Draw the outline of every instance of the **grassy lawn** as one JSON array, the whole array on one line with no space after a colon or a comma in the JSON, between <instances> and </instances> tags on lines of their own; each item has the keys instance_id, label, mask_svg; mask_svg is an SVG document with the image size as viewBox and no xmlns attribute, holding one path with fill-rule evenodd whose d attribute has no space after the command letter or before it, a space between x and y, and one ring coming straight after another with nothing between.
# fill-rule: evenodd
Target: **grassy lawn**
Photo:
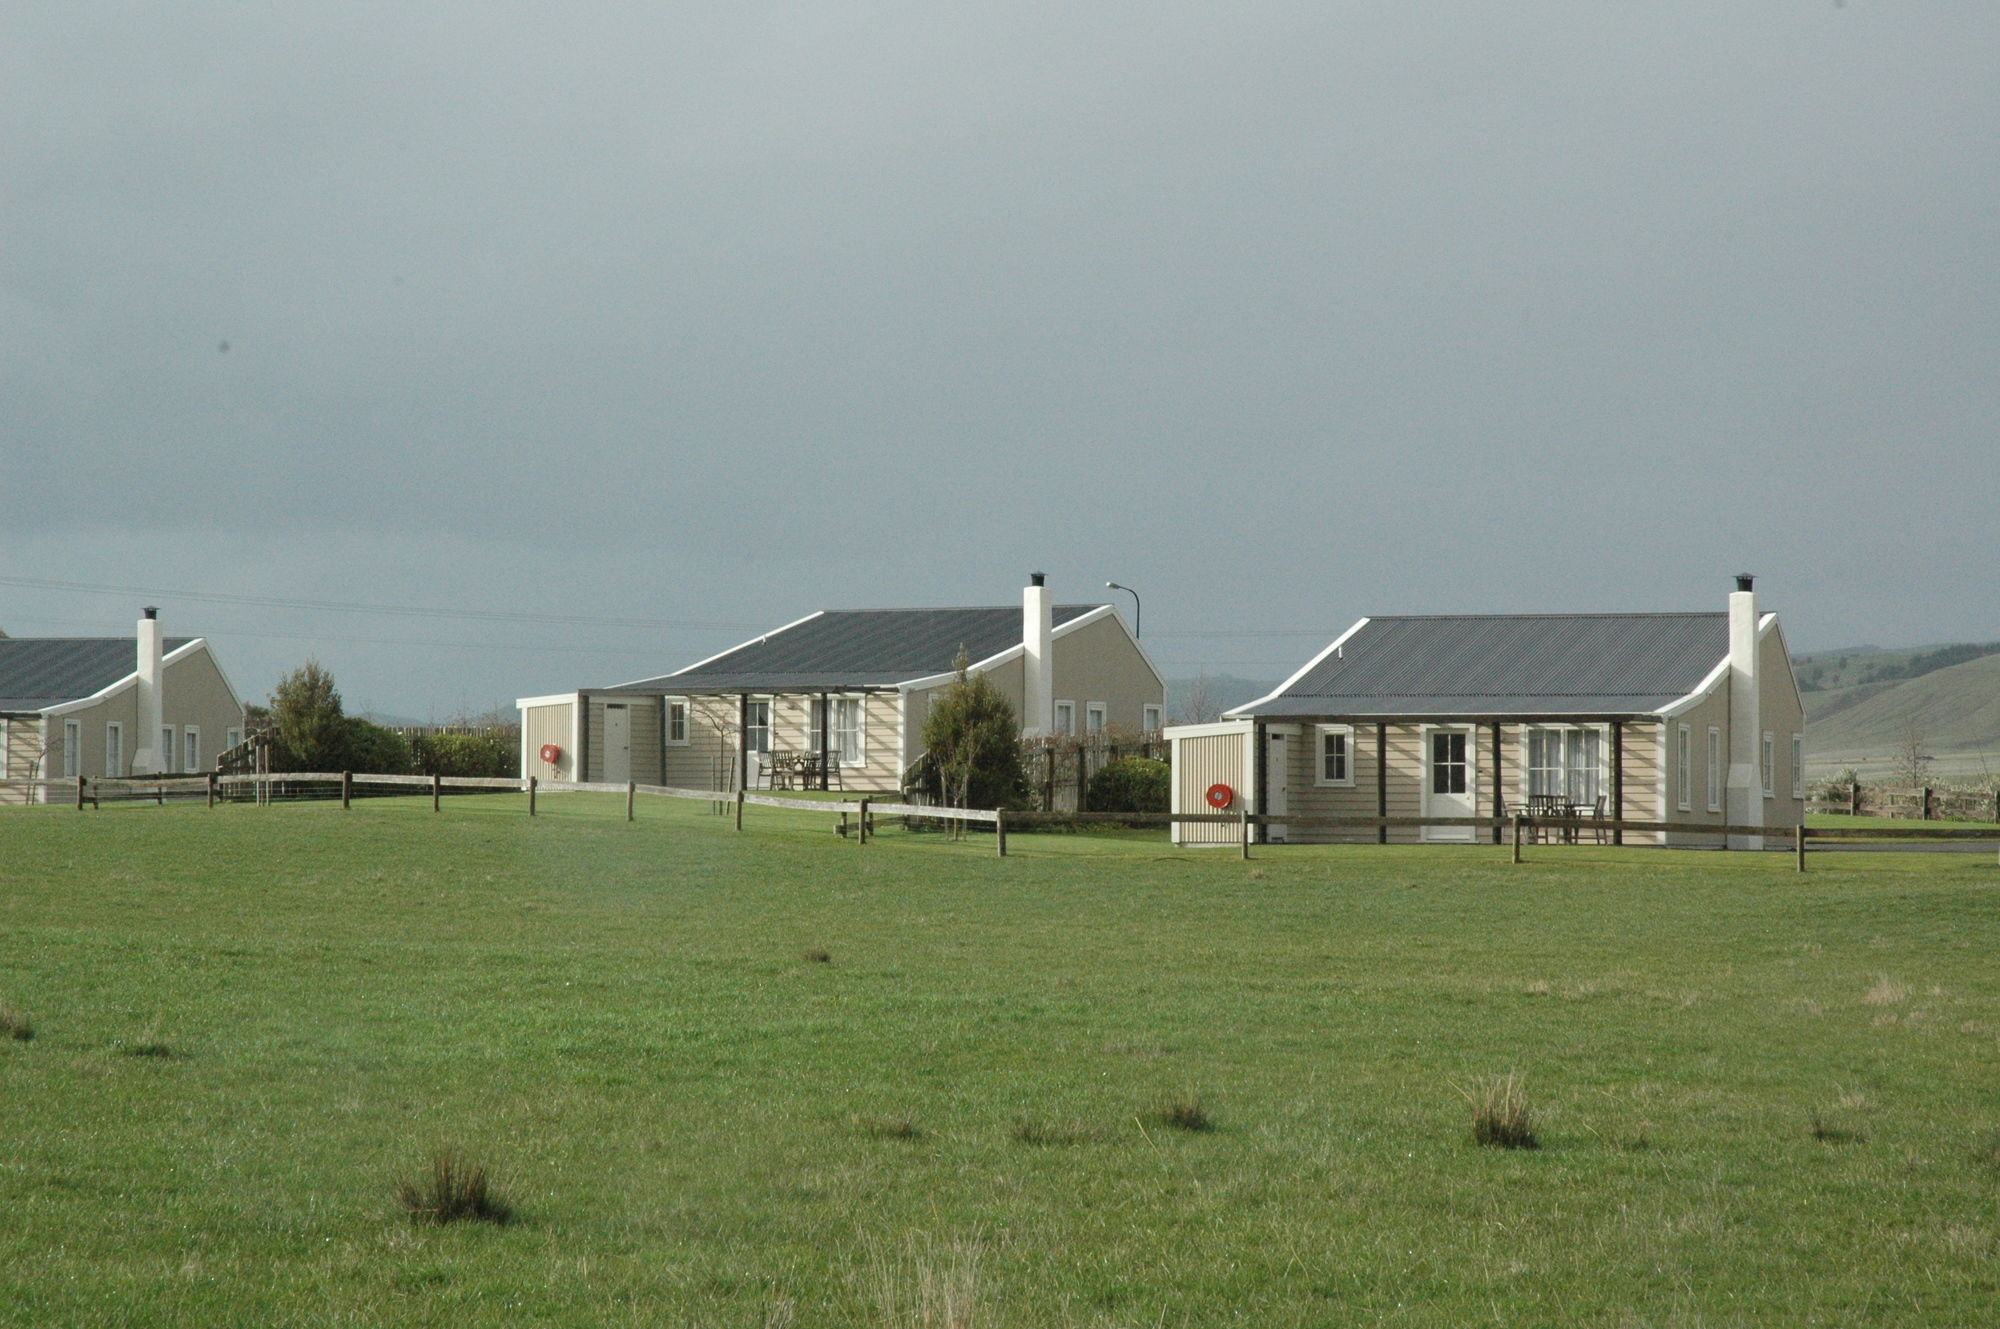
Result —
<instances>
[{"instance_id":1,"label":"grassy lawn","mask_svg":"<svg viewBox=\"0 0 2000 1329\"><path fill-rule=\"evenodd\" d=\"M1992 1324L2000 1282L2000 872L1985 855L1822 856L1800 877L1786 856L1535 846L1519 868L1492 846L1175 852L1154 836L1016 835L1003 862L987 837L886 834L867 847L829 835L826 817L753 808L740 836L702 806L645 799L627 826L621 797L549 796L532 822L514 797L270 807L35 809L0 814L0 1001L32 1021L32 1039L0 1039L0 1323L223 1325L1775 1325ZM422 1227L398 1210L394 1188L447 1146L489 1166L515 1222ZM1508 1071L1523 1074L1540 1149L1475 1147L1466 1098ZM1214 1129L1177 1129L1157 1109L1197 1096Z\"/></svg>"}]
</instances>

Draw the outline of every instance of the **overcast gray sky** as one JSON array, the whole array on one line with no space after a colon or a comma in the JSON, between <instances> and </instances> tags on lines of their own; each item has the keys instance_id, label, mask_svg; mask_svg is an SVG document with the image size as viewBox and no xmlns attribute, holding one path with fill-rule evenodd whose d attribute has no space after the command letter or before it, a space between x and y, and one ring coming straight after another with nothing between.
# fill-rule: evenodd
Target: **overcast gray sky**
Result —
<instances>
[{"instance_id":1,"label":"overcast gray sky","mask_svg":"<svg viewBox=\"0 0 2000 1329\"><path fill-rule=\"evenodd\" d=\"M1027 571L1045 569L1060 600L1101 599L1108 578L1140 589L1147 645L1171 675L1207 670L1279 678L1360 613L1720 608L1731 572L1752 569L1796 648L2000 638L1995 420L2000 418L2000 7L1983 0L1668 3L959 4L41 3L0 2L0 627L17 636L117 633L155 602L173 631L209 634L248 699L310 653L332 668L350 702L421 716L666 671L818 607L1014 603ZM347 613L330 602L469 613Z\"/></svg>"}]
</instances>

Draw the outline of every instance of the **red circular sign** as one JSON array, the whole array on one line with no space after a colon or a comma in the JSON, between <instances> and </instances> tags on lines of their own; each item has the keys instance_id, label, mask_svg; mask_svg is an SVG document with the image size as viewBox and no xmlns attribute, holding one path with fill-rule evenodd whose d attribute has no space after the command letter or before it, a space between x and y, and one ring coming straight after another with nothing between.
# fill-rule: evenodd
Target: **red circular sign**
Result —
<instances>
[{"instance_id":1,"label":"red circular sign","mask_svg":"<svg viewBox=\"0 0 2000 1329\"><path fill-rule=\"evenodd\" d=\"M561 748L553 742L542 746L540 750L541 759L547 763L554 764L558 762L561 756Z\"/></svg>"},{"instance_id":2,"label":"red circular sign","mask_svg":"<svg viewBox=\"0 0 2000 1329\"><path fill-rule=\"evenodd\" d=\"M1206 800L1211 807L1220 810L1228 808L1234 800L1234 790L1225 783L1217 783L1210 786L1206 792Z\"/></svg>"}]
</instances>

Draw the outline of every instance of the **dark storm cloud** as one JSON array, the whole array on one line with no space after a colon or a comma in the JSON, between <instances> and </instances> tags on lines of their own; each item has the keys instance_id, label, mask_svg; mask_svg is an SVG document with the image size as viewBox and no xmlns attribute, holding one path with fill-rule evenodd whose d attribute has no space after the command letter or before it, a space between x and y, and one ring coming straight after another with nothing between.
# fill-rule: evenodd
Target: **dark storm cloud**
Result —
<instances>
[{"instance_id":1,"label":"dark storm cloud","mask_svg":"<svg viewBox=\"0 0 2000 1329\"><path fill-rule=\"evenodd\" d=\"M2000 127L1989 79L2000 16L1984 5L1819 6L817 5L11 7L0 73L6 119L0 544L16 577L91 552L97 581L252 593L770 624L823 604L1004 601L1036 566L1073 596L1114 577L1146 592L1150 643L1172 671L1209 665L1275 676L1310 642L1170 637L1175 630L1340 626L1363 611L1710 607L1739 565L1757 569L1799 644L2000 636L1988 520L2000 282L1991 263ZM186 604L174 621L230 641L248 692L315 648L355 694L416 710L652 673L728 643L728 632L436 627L417 635L368 618ZM0 626L30 632L130 618L124 599L8 589Z\"/></svg>"}]
</instances>

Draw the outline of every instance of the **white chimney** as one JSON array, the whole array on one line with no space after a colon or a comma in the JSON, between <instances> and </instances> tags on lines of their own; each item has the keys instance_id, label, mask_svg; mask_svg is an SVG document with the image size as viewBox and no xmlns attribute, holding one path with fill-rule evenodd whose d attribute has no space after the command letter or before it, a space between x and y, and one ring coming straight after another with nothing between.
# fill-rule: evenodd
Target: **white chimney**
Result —
<instances>
[{"instance_id":1,"label":"white chimney","mask_svg":"<svg viewBox=\"0 0 2000 1329\"><path fill-rule=\"evenodd\" d=\"M1024 673L1022 733L1029 737L1045 735L1051 730L1053 721L1052 638L1052 605L1043 572L1035 572L1023 594L1023 615Z\"/></svg>"},{"instance_id":2,"label":"white chimney","mask_svg":"<svg viewBox=\"0 0 2000 1329\"><path fill-rule=\"evenodd\" d=\"M159 751L161 729L164 723L163 674L163 637L156 607L146 607L137 625L137 719L139 731L133 753L131 768L133 774L156 773L166 768L168 755Z\"/></svg>"},{"instance_id":3,"label":"white chimney","mask_svg":"<svg viewBox=\"0 0 2000 1329\"><path fill-rule=\"evenodd\" d=\"M1737 575L1737 590L1729 596L1729 767L1726 784L1726 821L1739 825L1763 825L1766 821L1761 765L1760 674L1758 663L1758 613L1751 574ZM1730 836L1729 848L1754 850L1763 848L1762 836Z\"/></svg>"}]
</instances>

